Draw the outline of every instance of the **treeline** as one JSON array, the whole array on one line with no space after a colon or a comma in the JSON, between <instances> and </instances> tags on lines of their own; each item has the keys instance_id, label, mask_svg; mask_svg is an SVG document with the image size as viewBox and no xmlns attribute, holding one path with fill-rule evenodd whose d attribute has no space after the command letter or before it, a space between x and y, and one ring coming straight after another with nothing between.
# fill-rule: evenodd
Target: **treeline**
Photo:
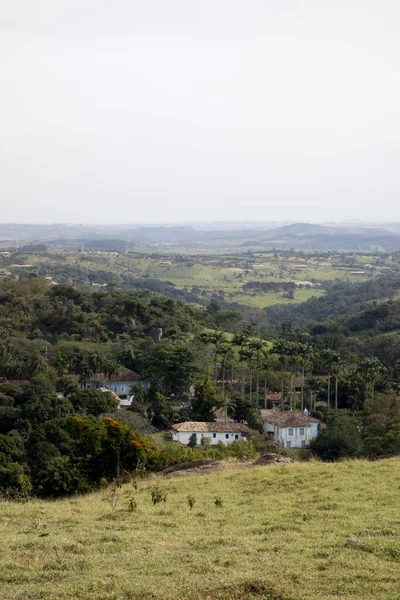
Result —
<instances>
[{"instance_id":1,"label":"treeline","mask_svg":"<svg viewBox=\"0 0 400 600\"><path fill-rule=\"evenodd\" d=\"M327 291L326 295L318 298L314 297L301 304L293 305L276 305L264 309L270 325L276 327L288 322L297 327L306 327L315 322L320 322L337 317L350 315L368 308L368 302L391 298L400 290L400 275L388 274L369 281L360 283L342 282L327 282L323 285Z\"/></svg>"},{"instance_id":2,"label":"treeline","mask_svg":"<svg viewBox=\"0 0 400 600\"><path fill-rule=\"evenodd\" d=\"M4 280L0 282L0 326L3 331L3 339L9 335L15 336L20 334L31 339L39 338L51 341L57 338L101 342L112 340L123 334L139 338L145 329L151 327L162 328L165 335L169 336L178 332L187 334L205 327L227 327L229 322L237 331L246 326L240 314L225 310L215 303L211 303L209 308L197 308L149 291L128 292L110 288L103 291L92 292L87 289L61 285L49 287L45 281L34 276L23 278L18 281Z\"/></svg>"}]
</instances>

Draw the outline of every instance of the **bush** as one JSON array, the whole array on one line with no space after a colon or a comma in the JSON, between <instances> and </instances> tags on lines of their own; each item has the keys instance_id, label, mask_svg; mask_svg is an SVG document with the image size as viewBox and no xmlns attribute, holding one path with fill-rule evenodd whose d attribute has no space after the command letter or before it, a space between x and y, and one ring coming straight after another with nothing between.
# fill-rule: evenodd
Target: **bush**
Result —
<instances>
[{"instance_id":1,"label":"bush","mask_svg":"<svg viewBox=\"0 0 400 600\"><path fill-rule=\"evenodd\" d=\"M328 424L327 429L320 431L318 435L310 444L310 448L313 454L325 461L334 461L342 458L360 456L362 449L362 444L356 420L345 413L339 412L328 416Z\"/></svg>"},{"instance_id":2,"label":"bush","mask_svg":"<svg viewBox=\"0 0 400 600\"><path fill-rule=\"evenodd\" d=\"M97 416L104 413L111 412L117 409L119 405L119 400L109 391L103 391L99 389L84 389L73 392L68 398L77 413L84 414L91 414Z\"/></svg>"},{"instance_id":3,"label":"bush","mask_svg":"<svg viewBox=\"0 0 400 600\"><path fill-rule=\"evenodd\" d=\"M188 443L188 447L191 448L195 448L197 445L197 436L194 434L192 434L189 439Z\"/></svg>"},{"instance_id":4,"label":"bush","mask_svg":"<svg viewBox=\"0 0 400 600\"><path fill-rule=\"evenodd\" d=\"M65 495L69 495L80 492L88 491L90 487L87 481L77 467L72 464L70 458L66 456L58 456L50 459L42 470L40 470L37 476L37 483L39 494L44 496L57 497Z\"/></svg>"},{"instance_id":5,"label":"bush","mask_svg":"<svg viewBox=\"0 0 400 600\"><path fill-rule=\"evenodd\" d=\"M25 473L22 465L15 462L6 462L0 455L0 494L10 497L17 497L24 493L30 486L29 478Z\"/></svg>"},{"instance_id":6,"label":"bush","mask_svg":"<svg viewBox=\"0 0 400 600\"><path fill-rule=\"evenodd\" d=\"M253 431L249 434L248 438L253 444L257 452L262 454L267 453L274 453L286 456L287 454L285 449L275 443L269 438L268 434L262 433L262 434L257 431Z\"/></svg>"}]
</instances>

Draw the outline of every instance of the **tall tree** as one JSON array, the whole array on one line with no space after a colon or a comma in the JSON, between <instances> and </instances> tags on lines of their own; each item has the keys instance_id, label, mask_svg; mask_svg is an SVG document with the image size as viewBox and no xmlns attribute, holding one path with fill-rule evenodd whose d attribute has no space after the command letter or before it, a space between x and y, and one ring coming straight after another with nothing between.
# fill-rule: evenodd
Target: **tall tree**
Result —
<instances>
[{"instance_id":1,"label":"tall tree","mask_svg":"<svg viewBox=\"0 0 400 600\"><path fill-rule=\"evenodd\" d=\"M253 351L256 362L256 389L255 393L256 399L256 405L258 405L259 395L259 389L260 367L262 355L262 352L265 347L265 342L260 339L250 339L247 343L248 348Z\"/></svg>"},{"instance_id":2,"label":"tall tree","mask_svg":"<svg viewBox=\"0 0 400 600\"><path fill-rule=\"evenodd\" d=\"M382 363L378 359L374 357L366 357L361 361L359 365L359 369L363 376L365 381L365 390L366 401L368 401L369 386L371 389L371 401L374 402L374 397L375 383L379 376L383 375L386 370Z\"/></svg>"},{"instance_id":3,"label":"tall tree","mask_svg":"<svg viewBox=\"0 0 400 600\"><path fill-rule=\"evenodd\" d=\"M279 341L274 344L272 348L271 353L277 355L280 363L281 363L281 402L283 406L284 400L284 370L288 354L288 348L286 342L282 341Z\"/></svg>"},{"instance_id":4,"label":"tall tree","mask_svg":"<svg viewBox=\"0 0 400 600\"><path fill-rule=\"evenodd\" d=\"M240 371L241 397L243 401L245 397L245 390L244 369L244 364L245 356L243 355L243 351L245 348L248 338L248 336L244 333L236 333L233 339L233 345L239 348Z\"/></svg>"},{"instance_id":5,"label":"tall tree","mask_svg":"<svg viewBox=\"0 0 400 600\"><path fill-rule=\"evenodd\" d=\"M333 365L337 364L339 358L338 353L331 349L329 347L323 351L321 355L322 357L323 363L326 369L328 377L327 390L327 406L330 410L331 400L331 376L333 368Z\"/></svg>"}]
</instances>

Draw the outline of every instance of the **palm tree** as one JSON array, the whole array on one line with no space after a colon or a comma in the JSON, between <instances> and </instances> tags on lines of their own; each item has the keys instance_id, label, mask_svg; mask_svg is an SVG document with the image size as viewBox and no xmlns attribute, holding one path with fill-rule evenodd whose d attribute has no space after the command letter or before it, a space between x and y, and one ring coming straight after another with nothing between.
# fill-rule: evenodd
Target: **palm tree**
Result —
<instances>
[{"instance_id":1,"label":"palm tree","mask_svg":"<svg viewBox=\"0 0 400 600\"><path fill-rule=\"evenodd\" d=\"M260 339L255 339L247 341L247 347L254 352L256 359L256 403L258 406L259 392L259 386L260 364L261 354L263 349L265 348L265 342Z\"/></svg>"},{"instance_id":2,"label":"palm tree","mask_svg":"<svg viewBox=\"0 0 400 600\"><path fill-rule=\"evenodd\" d=\"M366 385L366 401L368 400L368 396L369 384L371 385L371 400L373 403L374 397L374 391L376 379L386 371L386 369L378 359L374 357L370 358L364 358L360 363L359 368L364 376Z\"/></svg>"},{"instance_id":3,"label":"palm tree","mask_svg":"<svg viewBox=\"0 0 400 600\"><path fill-rule=\"evenodd\" d=\"M281 363L281 402L283 406L284 400L284 369L288 351L287 344L283 341L277 341L273 346L270 353L278 355L279 362Z\"/></svg>"},{"instance_id":4,"label":"palm tree","mask_svg":"<svg viewBox=\"0 0 400 600\"><path fill-rule=\"evenodd\" d=\"M307 387L309 388L310 392L310 411L315 410L316 406L316 400L317 394L320 390L321 392L322 384L322 383L320 379L312 378L307 381Z\"/></svg>"},{"instance_id":5,"label":"palm tree","mask_svg":"<svg viewBox=\"0 0 400 600\"><path fill-rule=\"evenodd\" d=\"M246 348L244 349L239 351L239 355L240 354L242 358L247 359L249 362L249 373L250 393L249 395L250 403L252 403L252 398L253 376L253 362L255 355L255 351L250 348Z\"/></svg>"},{"instance_id":6,"label":"palm tree","mask_svg":"<svg viewBox=\"0 0 400 600\"><path fill-rule=\"evenodd\" d=\"M202 333L198 334L197 338L204 346L206 348L211 344L213 343L213 338L210 332L200 332Z\"/></svg>"},{"instance_id":7,"label":"palm tree","mask_svg":"<svg viewBox=\"0 0 400 600\"><path fill-rule=\"evenodd\" d=\"M244 349L248 340L248 336L244 333L235 334L232 342L233 346L239 347L240 368L241 390L241 397L243 401L245 395L244 372L244 357L242 353L241 353Z\"/></svg>"},{"instance_id":8,"label":"palm tree","mask_svg":"<svg viewBox=\"0 0 400 600\"><path fill-rule=\"evenodd\" d=\"M133 395L135 401L139 404L143 404L144 402L145 396L145 392L143 387L140 383L138 384L134 384L130 386L130 390L129 391L130 395Z\"/></svg>"},{"instance_id":9,"label":"palm tree","mask_svg":"<svg viewBox=\"0 0 400 600\"><path fill-rule=\"evenodd\" d=\"M88 355L87 360L87 364L91 374L96 375L101 367L102 363L102 359L98 353L97 352L93 352Z\"/></svg>"},{"instance_id":10,"label":"palm tree","mask_svg":"<svg viewBox=\"0 0 400 600\"><path fill-rule=\"evenodd\" d=\"M339 358L338 353L327 347L322 353L322 358L324 364L327 369L328 376L327 399L327 403L328 411L330 408L331 384L331 378L332 366L338 362Z\"/></svg>"},{"instance_id":11,"label":"palm tree","mask_svg":"<svg viewBox=\"0 0 400 600\"><path fill-rule=\"evenodd\" d=\"M338 408L338 382L340 373L341 373L346 366L346 363L339 353L335 353L336 355L333 361L332 362L334 375L335 377L335 410L339 409Z\"/></svg>"},{"instance_id":12,"label":"palm tree","mask_svg":"<svg viewBox=\"0 0 400 600\"><path fill-rule=\"evenodd\" d=\"M48 364L45 358L42 354L37 354L33 356L29 359L28 370L31 377L47 372Z\"/></svg>"},{"instance_id":13,"label":"palm tree","mask_svg":"<svg viewBox=\"0 0 400 600\"><path fill-rule=\"evenodd\" d=\"M222 396L224 399L225 395L225 391L226 371L226 364L229 353L230 354L231 350L231 346L227 343L223 344L221 343L217 348L217 354L223 357L222 364Z\"/></svg>"},{"instance_id":14,"label":"palm tree","mask_svg":"<svg viewBox=\"0 0 400 600\"><path fill-rule=\"evenodd\" d=\"M236 408L236 402L229 396L225 396L221 398L221 399L219 406L224 409L225 417L225 424L227 421L228 416L232 416L235 412Z\"/></svg>"},{"instance_id":15,"label":"palm tree","mask_svg":"<svg viewBox=\"0 0 400 600\"><path fill-rule=\"evenodd\" d=\"M264 374L264 407L266 410L267 406L267 373L269 370L270 366L269 355L268 351L263 351L261 364Z\"/></svg>"},{"instance_id":16,"label":"palm tree","mask_svg":"<svg viewBox=\"0 0 400 600\"><path fill-rule=\"evenodd\" d=\"M113 375L117 374L121 367L118 363L112 360L104 360L103 363L102 367L104 372L105 377L109 380Z\"/></svg>"},{"instance_id":17,"label":"palm tree","mask_svg":"<svg viewBox=\"0 0 400 600\"><path fill-rule=\"evenodd\" d=\"M311 365L315 357L314 351L312 347L308 344L299 344L298 350L298 354L300 359L301 365L301 410L303 413L304 407L304 393L305 375L305 371L306 365Z\"/></svg>"},{"instance_id":18,"label":"palm tree","mask_svg":"<svg viewBox=\"0 0 400 600\"><path fill-rule=\"evenodd\" d=\"M295 342L288 342L287 347L287 355L289 359L290 371L290 408L293 409L294 407L293 395L294 391L296 374L297 370L297 360L299 356L299 344Z\"/></svg>"}]
</instances>

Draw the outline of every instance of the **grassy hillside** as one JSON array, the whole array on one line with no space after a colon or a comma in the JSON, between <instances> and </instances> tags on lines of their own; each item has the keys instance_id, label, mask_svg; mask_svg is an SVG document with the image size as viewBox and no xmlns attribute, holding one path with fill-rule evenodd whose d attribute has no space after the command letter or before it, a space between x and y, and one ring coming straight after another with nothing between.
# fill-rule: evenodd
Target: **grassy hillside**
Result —
<instances>
[{"instance_id":1,"label":"grassy hillside","mask_svg":"<svg viewBox=\"0 0 400 600\"><path fill-rule=\"evenodd\" d=\"M335 464L304 463L248 469L244 465L227 467L222 472L145 480L135 489L129 484L117 491L118 500L114 511L104 492L55 502L34 501L23 504L2 503L0 518L0 598L10 600L47 598L52 600L207 599L324 600L328 598L394 600L399 598L400 580L400 559L398 499L400 483L400 460L393 459L375 463L361 461ZM156 485L167 494L166 503L152 506L150 490ZM134 513L127 510L132 495L138 505ZM187 500L188 494L196 500L191 511ZM220 499L222 506L215 506L215 498ZM349 544L351 537L358 541Z\"/></svg>"}]
</instances>

